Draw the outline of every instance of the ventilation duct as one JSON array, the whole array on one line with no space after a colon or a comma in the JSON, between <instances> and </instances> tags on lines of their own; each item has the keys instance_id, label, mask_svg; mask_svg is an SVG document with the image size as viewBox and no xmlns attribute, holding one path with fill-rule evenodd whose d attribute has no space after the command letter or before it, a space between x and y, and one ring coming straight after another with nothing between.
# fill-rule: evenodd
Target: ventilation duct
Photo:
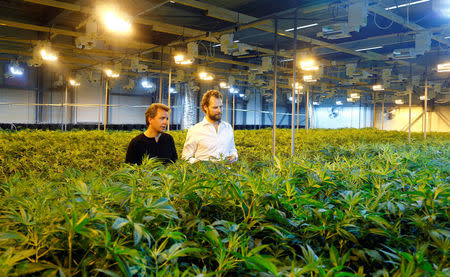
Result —
<instances>
[{"instance_id":1,"label":"ventilation duct","mask_svg":"<svg viewBox=\"0 0 450 277\"><path fill-rule=\"evenodd\" d=\"M197 95L192 89L192 87L186 84L182 84L179 92L183 92L182 111L183 115L182 119L181 128L183 129L187 129L194 125L195 123L197 111L196 102L196 95Z\"/></svg>"}]
</instances>

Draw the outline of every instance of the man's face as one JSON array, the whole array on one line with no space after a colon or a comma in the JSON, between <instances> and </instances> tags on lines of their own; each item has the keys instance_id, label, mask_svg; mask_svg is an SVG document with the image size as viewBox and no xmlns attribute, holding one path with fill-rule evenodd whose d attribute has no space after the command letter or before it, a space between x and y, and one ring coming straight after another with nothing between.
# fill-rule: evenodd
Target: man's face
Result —
<instances>
[{"instance_id":1,"label":"man's face","mask_svg":"<svg viewBox=\"0 0 450 277\"><path fill-rule=\"evenodd\" d=\"M149 128L153 129L155 132L160 133L164 132L165 129L168 123L168 112L162 109L159 109L158 107L156 116L153 118L149 118Z\"/></svg>"},{"instance_id":2,"label":"man's face","mask_svg":"<svg viewBox=\"0 0 450 277\"><path fill-rule=\"evenodd\" d=\"M206 114L211 120L216 121L220 121L222 116L223 104L221 98L211 97L209 102L209 106L205 108L206 112Z\"/></svg>"}]
</instances>

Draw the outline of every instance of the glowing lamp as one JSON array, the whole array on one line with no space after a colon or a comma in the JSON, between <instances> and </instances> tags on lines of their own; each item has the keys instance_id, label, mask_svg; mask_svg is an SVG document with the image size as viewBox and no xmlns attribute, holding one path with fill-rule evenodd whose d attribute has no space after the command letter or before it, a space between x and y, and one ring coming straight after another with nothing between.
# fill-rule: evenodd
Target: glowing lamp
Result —
<instances>
[{"instance_id":1,"label":"glowing lamp","mask_svg":"<svg viewBox=\"0 0 450 277\"><path fill-rule=\"evenodd\" d=\"M372 89L374 90L372 91L384 91L384 87L381 85L373 85Z\"/></svg>"}]
</instances>

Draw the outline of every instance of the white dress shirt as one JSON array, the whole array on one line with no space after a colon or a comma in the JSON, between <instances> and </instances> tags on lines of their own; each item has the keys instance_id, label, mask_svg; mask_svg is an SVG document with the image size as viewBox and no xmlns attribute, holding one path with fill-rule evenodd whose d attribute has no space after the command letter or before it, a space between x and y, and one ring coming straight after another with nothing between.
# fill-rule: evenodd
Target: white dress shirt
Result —
<instances>
[{"instance_id":1,"label":"white dress shirt","mask_svg":"<svg viewBox=\"0 0 450 277\"><path fill-rule=\"evenodd\" d=\"M216 160L225 159L233 154L235 157L233 161L236 161L238 156L234 141L234 133L230 124L224 121L220 121L217 132L213 123L210 123L205 117L202 121L191 127L188 131L182 154L182 158L189 161L191 164L199 160Z\"/></svg>"}]
</instances>

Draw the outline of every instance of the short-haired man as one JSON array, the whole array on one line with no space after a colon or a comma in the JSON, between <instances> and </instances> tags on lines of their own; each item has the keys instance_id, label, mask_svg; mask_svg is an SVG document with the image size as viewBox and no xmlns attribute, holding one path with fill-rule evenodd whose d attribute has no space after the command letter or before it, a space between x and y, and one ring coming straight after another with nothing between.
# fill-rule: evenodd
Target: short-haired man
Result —
<instances>
[{"instance_id":1,"label":"short-haired man","mask_svg":"<svg viewBox=\"0 0 450 277\"><path fill-rule=\"evenodd\" d=\"M220 92L216 90L208 90L203 96L201 103L201 108L205 115L204 119L189 129L183 149L182 155L183 159L187 160L191 163L194 163L200 160L226 160L230 162L237 162L238 154L235 146L233 129L229 123L221 120L223 106L222 102L223 98Z\"/></svg>"},{"instance_id":2,"label":"short-haired man","mask_svg":"<svg viewBox=\"0 0 450 277\"><path fill-rule=\"evenodd\" d=\"M128 147L126 158L126 163L130 163L141 164L144 156L147 155L151 158L155 157L161 160L165 164L176 161L178 157L173 139L171 135L164 133L164 131L168 123L168 115L170 111L169 107L163 104L153 103L147 109L145 113L145 118L148 130L132 139Z\"/></svg>"}]
</instances>

